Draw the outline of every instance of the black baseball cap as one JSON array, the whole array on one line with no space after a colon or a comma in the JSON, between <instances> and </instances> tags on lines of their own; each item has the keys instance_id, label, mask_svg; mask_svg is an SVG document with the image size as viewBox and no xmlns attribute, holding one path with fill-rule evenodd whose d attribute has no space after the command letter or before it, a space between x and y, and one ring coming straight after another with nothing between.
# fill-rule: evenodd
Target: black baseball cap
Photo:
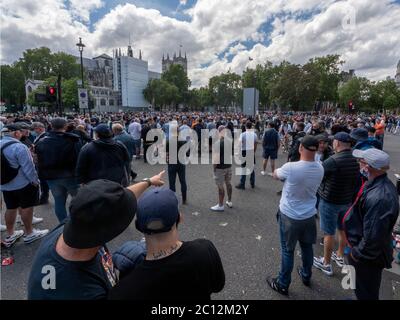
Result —
<instances>
[{"instance_id":1,"label":"black baseball cap","mask_svg":"<svg viewBox=\"0 0 400 320\"><path fill-rule=\"evenodd\" d=\"M314 136L310 135L306 135L305 137L301 139L301 145L306 149L313 152L317 151L319 146L319 140Z\"/></svg>"},{"instance_id":2,"label":"black baseball cap","mask_svg":"<svg viewBox=\"0 0 400 320\"><path fill-rule=\"evenodd\" d=\"M127 228L134 218L137 206L136 198L133 192L112 181L102 179L92 181L80 188L77 194L71 201L69 209L70 215L64 226L63 235L65 243L72 248L81 249L92 248L103 245L115 238Z\"/></svg>"}]
</instances>

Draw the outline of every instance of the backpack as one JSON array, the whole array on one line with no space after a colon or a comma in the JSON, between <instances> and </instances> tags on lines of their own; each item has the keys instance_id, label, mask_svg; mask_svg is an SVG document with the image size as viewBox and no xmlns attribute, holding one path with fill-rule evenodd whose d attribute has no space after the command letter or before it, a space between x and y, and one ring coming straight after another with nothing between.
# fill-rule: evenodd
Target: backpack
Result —
<instances>
[{"instance_id":1,"label":"backpack","mask_svg":"<svg viewBox=\"0 0 400 320\"><path fill-rule=\"evenodd\" d=\"M11 141L9 142L4 144L1 148L1 175L0 179L1 181L1 185L7 184L8 183L12 181L18 174L20 167L14 168L11 166L8 160L5 156L3 152L4 149L11 145L19 142L15 141Z\"/></svg>"}]
</instances>

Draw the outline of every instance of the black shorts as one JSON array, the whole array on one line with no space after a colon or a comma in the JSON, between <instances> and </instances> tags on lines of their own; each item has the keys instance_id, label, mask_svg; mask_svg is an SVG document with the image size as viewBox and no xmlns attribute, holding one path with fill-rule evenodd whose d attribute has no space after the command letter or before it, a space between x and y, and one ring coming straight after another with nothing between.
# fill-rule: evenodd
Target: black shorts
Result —
<instances>
[{"instance_id":1,"label":"black shorts","mask_svg":"<svg viewBox=\"0 0 400 320\"><path fill-rule=\"evenodd\" d=\"M263 158L266 159L276 160L278 156L278 150L268 149L263 149Z\"/></svg>"},{"instance_id":2,"label":"black shorts","mask_svg":"<svg viewBox=\"0 0 400 320\"><path fill-rule=\"evenodd\" d=\"M39 187L36 187L31 184L29 184L22 189L11 191L3 191L3 195L4 201L6 205L6 208L10 210L19 208L20 207L23 209L29 208L38 205L39 199Z\"/></svg>"}]
</instances>

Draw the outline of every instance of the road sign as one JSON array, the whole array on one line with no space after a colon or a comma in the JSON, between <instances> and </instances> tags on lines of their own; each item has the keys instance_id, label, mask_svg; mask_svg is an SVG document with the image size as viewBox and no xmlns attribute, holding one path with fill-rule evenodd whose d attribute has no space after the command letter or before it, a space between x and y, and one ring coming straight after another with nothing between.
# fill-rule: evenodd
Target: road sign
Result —
<instances>
[{"instance_id":1,"label":"road sign","mask_svg":"<svg viewBox=\"0 0 400 320\"><path fill-rule=\"evenodd\" d=\"M79 104L79 108L82 109L88 109L88 96L87 89L85 89L79 88L78 90Z\"/></svg>"}]
</instances>

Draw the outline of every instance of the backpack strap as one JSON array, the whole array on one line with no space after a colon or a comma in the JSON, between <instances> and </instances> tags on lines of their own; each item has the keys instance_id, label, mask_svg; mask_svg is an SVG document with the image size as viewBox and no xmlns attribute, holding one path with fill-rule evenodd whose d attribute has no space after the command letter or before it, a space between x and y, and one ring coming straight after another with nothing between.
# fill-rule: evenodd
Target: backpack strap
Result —
<instances>
[{"instance_id":1,"label":"backpack strap","mask_svg":"<svg viewBox=\"0 0 400 320\"><path fill-rule=\"evenodd\" d=\"M8 142L1 146L1 151L3 151L5 149L9 146L13 144L20 143L19 141L12 141Z\"/></svg>"}]
</instances>

